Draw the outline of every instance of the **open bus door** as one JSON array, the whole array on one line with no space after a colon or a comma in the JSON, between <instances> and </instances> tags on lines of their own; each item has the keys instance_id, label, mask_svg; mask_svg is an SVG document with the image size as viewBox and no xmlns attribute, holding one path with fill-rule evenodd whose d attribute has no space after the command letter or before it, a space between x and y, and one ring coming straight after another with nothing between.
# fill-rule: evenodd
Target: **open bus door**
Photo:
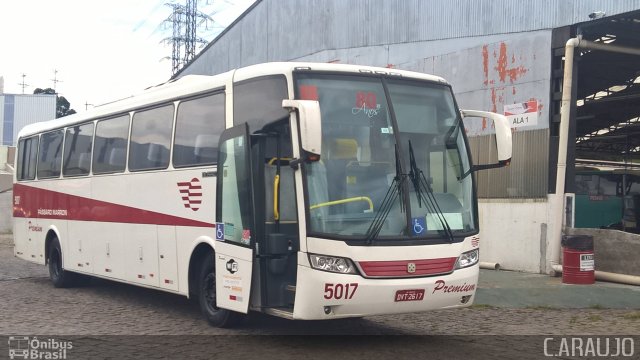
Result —
<instances>
[{"instance_id":1,"label":"open bus door","mask_svg":"<svg viewBox=\"0 0 640 360\"><path fill-rule=\"evenodd\" d=\"M242 124L224 131L220 137L218 153L218 167L216 196L217 200L216 209L216 247L215 251L216 303L218 307L247 314L249 305L255 242L254 232L255 228L253 212L254 207L251 159L250 154L251 148L248 124Z\"/></svg>"}]
</instances>

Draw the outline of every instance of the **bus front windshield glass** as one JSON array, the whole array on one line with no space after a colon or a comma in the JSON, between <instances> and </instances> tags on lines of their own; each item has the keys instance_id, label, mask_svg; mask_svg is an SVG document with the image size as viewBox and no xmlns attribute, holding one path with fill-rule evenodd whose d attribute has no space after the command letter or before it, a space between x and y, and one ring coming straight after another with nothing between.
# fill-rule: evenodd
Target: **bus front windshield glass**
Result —
<instances>
[{"instance_id":1,"label":"bus front windshield glass","mask_svg":"<svg viewBox=\"0 0 640 360\"><path fill-rule=\"evenodd\" d=\"M421 238L441 238L446 233L452 241L454 236L476 231L472 177L469 173L470 165L460 118L456 109L450 87L432 82L361 76L313 74L296 74L297 99L319 100L322 117L322 152L320 161L307 164L305 170L310 230L311 234L328 238L343 238L357 240Z\"/></svg>"}]
</instances>

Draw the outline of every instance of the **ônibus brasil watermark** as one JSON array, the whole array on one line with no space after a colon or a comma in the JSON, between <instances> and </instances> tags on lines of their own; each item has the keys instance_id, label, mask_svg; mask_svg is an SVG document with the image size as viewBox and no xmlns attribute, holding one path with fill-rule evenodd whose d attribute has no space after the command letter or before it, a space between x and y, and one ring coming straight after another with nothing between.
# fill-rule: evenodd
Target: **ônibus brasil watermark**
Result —
<instances>
[{"instance_id":1,"label":"\u00f4nibus brasil watermark","mask_svg":"<svg viewBox=\"0 0 640 360\"><path fill-rule=\"evenodd\" d=\"M73 345L71 341L65 341L57 340L52 338L40 339L36 337L20 336L10 336L8 340L9 358L12 359L33 359L54 360L67 359L68 352L73 349Z\"/></svg>"},{"instance_id":2,"label":"\u00f4nibus brasil watermark","mask_svg":"<svg viewBox=\"0 0 640 360\"><path fill-rule=\"evenodd\" d=\"M546 337L544 340L544 355L547 357L624 357L634 357L635 353L635 346L634 339L629 337Z\"/></svg>"}]
</instances>

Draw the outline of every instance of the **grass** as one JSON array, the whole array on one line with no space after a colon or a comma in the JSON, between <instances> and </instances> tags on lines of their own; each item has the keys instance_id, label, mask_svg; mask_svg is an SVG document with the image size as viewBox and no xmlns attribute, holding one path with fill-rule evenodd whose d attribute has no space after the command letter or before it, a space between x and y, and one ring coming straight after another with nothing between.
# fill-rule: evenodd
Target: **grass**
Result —
<instances>
[{"instance_id":1,"label":"grass","mask_svg":"<svg viewBox=\"0 0 640 360\"><path fill-rule=\"evenodd\" d=\"M589 308L592 309L601 310L605 308L601 305L599 304L593 304L592 306L591 304Z\"/></svg>"},{"instance_id":2,"label":"grass","mask_svg":"<svg viewBox=\"0 0 640 360\"><path fill-rule=\"evenodd\" d=\"M601 321L602 319L603 318L599 315L591 315L587 318L591 321Z\"/></svg>"},{"instance_id":3,"label":"grass","mask_svg":"<svg viewBox=\"0 0 640 360\"><path fill-rule=\"evenodd\" d=\"M569 321L570 324L574 324L578 321L578 317L576 316L572 316Z\"/></svg>"}]
</instances>

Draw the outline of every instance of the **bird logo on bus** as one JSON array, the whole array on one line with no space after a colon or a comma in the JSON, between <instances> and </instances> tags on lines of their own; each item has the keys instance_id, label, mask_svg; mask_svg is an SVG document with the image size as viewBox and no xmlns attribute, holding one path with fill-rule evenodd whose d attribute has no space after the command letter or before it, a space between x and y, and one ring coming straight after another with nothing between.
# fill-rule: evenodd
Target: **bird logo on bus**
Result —
<instances>
[{"instance_id":1,"label":"bird logo on bus","mask_svg":"<svg viewBox=\"0 0 640 360\"><path fill-rule=\"evenodd\" d=\"M194 178L187 182L178 182L177 185L183 201L184 207L190 209L194 211L198 211L202 202L202 188L200 184L200 180L198 178Z\"/></svg>"}]
</instances>

